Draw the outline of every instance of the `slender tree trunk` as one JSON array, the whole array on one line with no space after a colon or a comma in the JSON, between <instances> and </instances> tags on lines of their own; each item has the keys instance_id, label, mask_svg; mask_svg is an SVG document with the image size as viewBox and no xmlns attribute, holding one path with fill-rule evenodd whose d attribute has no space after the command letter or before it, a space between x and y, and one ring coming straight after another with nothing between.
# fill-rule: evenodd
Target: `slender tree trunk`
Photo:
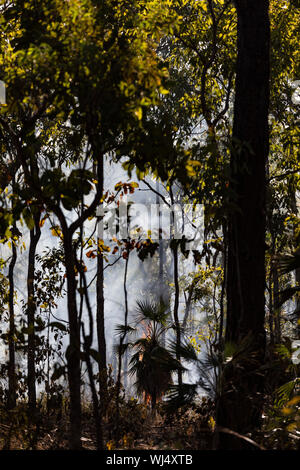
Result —
<instances>
[{"instance_id":1,"label":"slender tree trunk","mask_svg":"<svg viewBox=\"0 0 300 470\"><path fill-rule=\"evenodd\" d=\"M67 292L68 316L70 332L70 342L67 351L68 376L70 395L70 448L73 450L81 449L81 379L80 356L80 327L79 323L76 296L75 258L74 249L72 245L72 236L67 228L63 228L63 235L65 262L67 282Z\"/></svg>"},{"instance_id":2,"label":"slender tree trunk","mask_svg":"<svg viewBox=\"0 0 300 470\"><path fill-rule=\"evenodd\" d=\"M159 181L157 179L156 186L156 192L157 190L156 199L156 203L158 206L158 232L159 243L158 254L159 258L158 281L157 292L159 292L159 296L162 301L168 304L169 299L166 293L167 286L164 280L164 272L163 270L165 261L164 254L165 247L163 238L162 233L162 216L160 206L160 198L159 194L160 189L159 185ZM167 332L163 331L162 338L162 346L165 347L166 338L165 337Z\"/></svg>"},{"instance_id":3,"label":"slender tree trunk","mask_svg":"<svg viewBox=\"0 0 300 470\"><path fill-rule=\"evenodd\" d=\"M127 333L126 330L125 331L120 338L118 354L118 371L116 387L116 416L117 434L117 438L119 437L118 432L119 434L119 416L120 418L119 411L119 403L121 384L122 361L124 340L125 341ZM130 251L128 250L126 259L125 264L124 281L123 285L124 289L125 305L124 324L125 330L128 325L128 304L127 281L128 267L129 261Z\"/></svg>"},{"instance_id":4,"label":"slender tree trunk","mask_svg":"<svg viewBox=\"0 0 300 470\"><path fill-rule=\"evenodd\" d=\"M99 248L99 243L101 240L98 235L97 240L98 245L97 258L96 299L96 315L97 337L99 357L98 363L99 381L99 393L102 411L105 411L105 403L107 399L107 368L106 345L105 328L104 305L104 268L103 255ZM102 156L98 162L98 170L95 162L94 169L95 177L97 177L101 195L103 198L104 178L104 157ZM103 206L101 202L99 206Z\"/></svg>"},{"instance_id":5,"label":"slender tree trunk","mask_svg":"<svg viewBox=\"0 0 300 470\"><path fill-rule=\"evenodd\" d=\"M35 273L35 260L37 244L40 238L41 232L39 224L40 215L35 217L35 227L30 232L30 241L28 261L27 288L27 316L28 338L27 372L28 394L28 402L29 420L34 420L36 409L36 375L35 352L35 317L36 307L34 283Z\"/></svg>"},{"instance_id":6,"label":"slender tree trunk","mask_svg":"<svg viewBox=\"0 0 300 470\"><path fill-rule=\"evenodd\" d=\"M9 334L8 338L9 352L8 375L8 404L7 402L8 409L13 409L16 405L16 382L15 359L15 327L14 304L14 270L17 258L17 250L14 242L12 239L12 255L9 266L8 278L9 282Z\"/></svg>"},{"instance_id":7,"label":"slender tree trunk","mask_svg":"<svg viewBox=\"0 0 300 470\"><path fill-rule=\"evenodd\" d=\"M234 344L244 352L226 366L223 373L223 386L218 408L218 424L243 434L250 431L259 424L262 408L260 396L263 390L262 377L257 372L264 360L265 352L265 332L264 328L265 312L265 212L266 165L269 147L268 112L269 102L269 47L270 39L269 0L235 0L238 18L238 51L233 132L233 148L231 156L231 188L235 195L234 202L238 209L229 218L227 296L227 319L225 341ZM240 448L242 441L221 433L220 438L220 448Z\"/></svg>"},{"instance_id":8,"label":"slender tree trunk","mask_svg":"<svg viewBox=\"0 0 300 470\"><path fill-rule=\"evenodd\" d=\"M96 291L97 309L96 314L97 334L99 358L98 366L99 374L99 390L101 406L103 411L105 410L105 405L107 398L107 366L106 349L105 326L104 303L104 274L103 255L98 249L97 260L97 272ZM99 167L98 174L99 181L98 183L101 187L101 193L103 196L104 178L104 159L102 155L102 159L98 163Z\"/></svg>"},{"instance_id":9,"label":"slender tree trunk","mask_svg":"<svg viewBox=\"0 0 300 470\"><path fill-rule=\"evenodd\" d=\"M178 246L177 242L173 249L174 271L174 281L175 291L174 306L173 313L176 332L176 358L180 363L181 355L180 357L181 335L181 330L179 318L179 278L178 280L179 275L178 266ZM178 382L179 396L181 399L182 389L182 382L183 384L182 375L182 370L178 368Z\"/></svg>"},{"instance_id":10,"label":"slender tree trunk","mask_svg":"<svg viewBox=\"0 0 300 470\"><path fill-rule=\"evenodd\" d=\"M49 423L49 406L48 406L50 398L50 357L51 353L50 346L50 325L51 311L51 307L49 306L48 316L47 323L47 373L47 378L45 386L47 403L47 417Z\"/></svg>"},{"instance_id":11,"label":"slender tree trunk","mask_svg":"<svg viewBox=\"0 0 300 470\"><path fill-rule=\"evenodd\" d=\"M102 254L98 254L97 261L97 312L96 316L97 326L98 352L99 350L99 361L98 368L99 366L100 387L100 392L101 400L105 403L107 393L107 389L106 350L105 326L104 309L104 279L103 262L103 258Z\"/></svg>"},{"instance_id":12,"label":"slender tree trunk","mask_svg":"<svg viewBox=\"0 0 300 470\"><path fill-rule=\"evenodd\" d=\"M179 244L174 237L171 242L171 250L173 257L173 278L175 291L174 298L173 316L174 320L176 335L176 358L179 363L182 356L180 356L181 338L181 327L179 319L179 298L180 294L179 283L178 248ZM178 369L177 373L178 379L178 388L179 402L182 397L182 386L183 382L182 377L182 370ZM171 213L171 231L173 236L177 229L175 226L175 218L173 210ZM170 188L170 195L172 207L174 207L174 198L172 188Z\"/></svg>"},{"instance_id":13,"label":"slender tree trunk","mask_svg":"<svg viewBox=\"0 0 300 470\"><path fill-rule=\"evenodd\" d=\"M78 273L80 273L80 296L79 319L82 328L83 344L85 354L85 358L92 397L93 411L95 426L96 441L97 445L97 450L103 450L103 438L102 415L99 404L99 396L97 392L93 370L93 366L91 358L91 347L93 343L94 335L94 320L93 313L89 298L88 286L85 274L83 259L83 244L81 244L80 255L80 260L75 260ZM86 334L84 321L82 321L82 317L84 300L85 300L89 322L89 331L88 335ZM80 239L83 240L83 223L80 228ZM82 208L83 206L83 199L82 201Z\"/></svg>"},{"instance_id":14,"label":"slender tree trunk","mask_svg":"<svg viewBox=\"0 0 300 470\"><path fill-rule=\"evenodd\" d=\"M95 384L94 379L93 368L90 356L90 345L91 347L90 341L86 338L85 333L83 333L84 339L84 345L86 356L86 360L89 379L90 386L92 395L93 411L95 423L96 434L97 450L104 450L103 445L103 438L101 413L99 405L99 401Z\"/></svg>"}]
</instances>

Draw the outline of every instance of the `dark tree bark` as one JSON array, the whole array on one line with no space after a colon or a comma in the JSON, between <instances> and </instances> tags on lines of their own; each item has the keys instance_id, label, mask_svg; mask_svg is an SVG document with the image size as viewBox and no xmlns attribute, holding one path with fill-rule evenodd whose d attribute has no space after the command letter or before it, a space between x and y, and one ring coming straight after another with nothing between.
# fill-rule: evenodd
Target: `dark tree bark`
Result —
<instances>
[{"instance_id":1,"label":"dark tree bark","mask_svg":"<svg viewBox=\"0 0 300 470\"><path fill-rule=\"evenodd\" d=\"M126 329L128 325L128 301L127 282L128 268L130 253L130 248L128 248L127 255L125 262L124 283L123 281L125 303L124 322L125 331L120 337L118 348L118 370L116 386L116 416L117 440L119 437L119 433L120 411L120 398L121 384L122 362L122 357L124 353L124 343L126 339L127 333Z\"/></svg>"},{"instance_id":2,"label":"dark tree bark","mask_svg":"<svg viewBox=\"0 0 300 470\"><path fill-rule=\"evenodd\" d=\"M104 448L103 438L102 417L99 402L99 396L98 396L94 378L93 367L91 359L91 347L93 342L94 332L94 321L88 293L88 288L84 270L82 268L82 264L77 262L77 268L80 273L80 288L81 290L80 313L79 317L82 318L82 313L83 301L85 297L89 320L89 334L87 335L85 331L85 326L83 320L81 323L83 338L85 357L92 397L94 419L95 423L95 430L97 446L97 450L103 450ZM82 252L80 261L82 262Z\"/></svg>"},{"instance_id":3,"label":"dark tree bark","mask_svg":"<svg viewBox=\"0 0 300 470\"><path fill-rule=\"evenodd\" d=\"M174 307L173 312L176 334L176 358L179 363L181 359L180 353L181 341L181 327L179 317L179 297L180 293L179 288L179 280L178 257L178 245L177 242L172 251L173 255L174 267L174 284L175 288ZM182 384L183 386L182 370L178 368L177 376L178 374L178 385L179 399L183 398L182 397Z\"/></svg>"},{"instance_id":4,"label":"dark tree bark","mask_svg":"<svg viewBox=\"0 0 300 470\"><path fill-rule=\"evenodd\" d=\"M62 224L65 262L67 283L67 292L68 316L70 332L70 341L66 355L68 366L68 376L70 396L70 448L73 450L81 449L81 379L80 356L80 326L78 314L76 295L76 287L75 264L76 258L72 241L72 232L68 229L65 223Z\"/></svg>"},{"instance_id":5,"label":"dark tree bark","mask_svg":"<svg viewBox=\"0 0 300 470\"><path fill-rule=\"evenodd\" d=\"M176 239L173 238L171 244L173 241L173 245L171 245L171 250L173 257L173 279L175 291L174 296L174 300L173 315L175 327L176 335L176 360L180 363L181 358L180 354L181 342L181 327L179 317L179 299L180 295L179 280L179 276L178 255L179 257L178 249L179 245ZM183 383L182 370L179 368L177 372L178 380L178 396L180 402L182 398L182 387ZM171 229L173 233L175 225L174 213L172 210L171 215ZM174 206L174 199L172 189L170 189L170 195L172 206Z\"/></svg>"},{"instance_id":6,"label":"dark tree bark","mask_svg":"<svg viewBox=\"0 0 300 470\"><path fill-rule=\"evenodd\" d=\"M265 204L266 166L269 147L268 113L269 103L269 49L270 45L269 0L235 0L238 18L238 49L231 162L231 188L236 197L232 200L237 208L229 215L228 234L227 312L227 319L225 341L232 343L242 352L225 367L223 375L223 386L218 408L218 424L243 434L248 432L258 425L261 414L261 402L259 398L263 386L261 377L257 372L264 360L265 350L265 331L264 327L265 313L265 244L266 212ZM224 435L220 435L221 447L239 447L243 441Z\"/></svg>"},{"instance_id":7,"label":"dark tree bark","mask_svg":"<svg viewBox=\"0 0 300 470\"><path fill-rule=\"evenodd\" d=\"M13 409L16 405L16 382L15 359L15 342L14 338L15 332L14 300L14 270L17 258L17 250L15 245L12 240L12 255L9 266L8 278L9 282L9 332L8 339L9 351L8 374L8 404L7 402L8 409Z\"/></svg>"},{"instance_id":8,"label":"dark tree bark","mask_svg":"<svg viewBox=\"0 0 300 470\"><path fill-rule=\"evenodd\" d=\"M105 326L104 311L104 283L103 258L102 254L98 254L97 261L97 315L96 313L97 329L98 346L99 356L99 364L98 364L100 380L100 393L101 399L104 403L106 398L107 390L106 350Z\"/></svg>"},{"instance_id":9,"label":"dark tree bark","mask_svg":"<svg viewBox=\"0 0 300 470\"><path fill-rule=\"evenodd\" d=\"M40 215L35 216L35 227L30 232L30 241L28 261L27 286L27 316L28 338L27 372L28 394L28 402L29 420L34 420L36 409L36 375L35 352L35 317L36 307L34 283L35 273L35 259L37 245L40 238L41 232L39 224Z\"/></svg>"},{"instance_id":10,"label":"dark tree bark","mask_svg":"<svg viewBox=\"0 0 300 470\"><path fill-rule=\"evenodd\" d=\"M159 292L159 297L164 303L169 304L169 299L168 284L165 282L164 277L165 253L165 245L164 241L162 237L162 212L160 208L159 209L158 219L159 241L158 254L159 258L158 275L158 279L157 292ZM160 195L159 197L160 187L158 179L156 185L156 192L157 190L156 199L156 204L159 205L160 203ZM167 332L163 331L162 336L162 346L165 347L166 339L166 333Z\"/></svg>"},{"instance_id":11,"label":"dark tree bark","mask_svg":"<svg viewBox=\"0 0 300 470\"><path fill-rule=\"evenodd\" d=\"M99 358L98 364L99 378L99 387L101 407L102 411L104 411L107 398L107 367L106 348L105 327L104 304L104 270L103 255L98 249L97 260L97 270L96 293L97 306L96 315L97 334ZM102 157L98 163L99 168L98 171L99 185L101 188L101 195L103 195L104 179L104 158Z\"/></svg>"}]
</instances>

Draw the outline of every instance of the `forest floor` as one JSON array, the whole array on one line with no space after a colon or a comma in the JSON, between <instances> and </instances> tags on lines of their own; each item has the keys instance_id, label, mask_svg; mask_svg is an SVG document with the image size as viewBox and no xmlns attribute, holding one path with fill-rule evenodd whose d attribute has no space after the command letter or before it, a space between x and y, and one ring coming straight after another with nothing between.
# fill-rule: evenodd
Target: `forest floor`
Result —
<instances>
[{"instance_id":1,"label":"forest floor","mask_svg":"<svg viewBox=\"0 0 300 470\"><path fill-rule=\"evenodd\" d=\"M202 429L195 428L193 422L185 423L175 423L165 419L159 414L154 414L149 411L143 421L133 426L135 433L123 431L120 439L116 440L109 421L103 422L105 449L112 450L116 449L121 450L127 449L138 450L186 450L198 448L207 448L208 443L211 439L212 432L207 426ZM0 450L26 450L30 449L43 450L61 450L68 449L68 435L69 425L66 416L61 417L56 414L48 416L40 416L38 425L29 427L26 422L21 418L0 424ZM92 416L88 413L83 415L82 438L81 438L83 449L90 450L96 450L96 436ZM197 431L197 446L195 442L195 431ZM128 430L131 424L126 423ZM201 434L203 434L203 438L201 442Z\"/></svg>"},{"instance_id":2,"label":"forest floor","mask_svg":"<svg viewBox=\"0 0 300 470\"><path fill-rule=\"evenodd\" d=\"M118 436L117 438L115 421L111 416L107 416L103 423L104 441L106 450L211 450L215 448L214 421L212 417L212 407L208 402L197 407L191 407L183 412L169 415L153 413L145 405L131 404L125 406L122 410ZM24 408L18 408L9 415L0 416L0 450L68 450L69 423L66 413L40 414L37 426L29 427L27 418L24 413ZM263 428L250 436L262 449L289 450L300 450L300 432L291 433L280 427L270 428L270 421ZM82 416L82 447L86 450L96 450L96 436L94 423L90 408L87 407Z\"/></svg>"}]
</instances>

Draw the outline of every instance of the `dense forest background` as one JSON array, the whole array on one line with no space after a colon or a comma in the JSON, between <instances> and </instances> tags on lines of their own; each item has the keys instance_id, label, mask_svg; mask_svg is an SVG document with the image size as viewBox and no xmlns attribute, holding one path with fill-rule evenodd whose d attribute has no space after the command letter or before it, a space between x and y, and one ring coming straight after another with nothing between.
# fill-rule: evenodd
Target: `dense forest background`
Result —
<instances>
[{"instance_id":1,"label":"dense forest background","mask_svg":"<svg viewBox=\"0 0 300 470\"><path fill-rule=\"evenodd\" d=\"M278 449L299 449L300 431L299 353L300 345L299 89L300 82L299 53L300 0L102 0L0 0L0 291L0 448L5 449ZM160 210L151 213L151 231L141 208L152 205ZM200 243L192 245L195 229L200 227ZM203 210L191 216L187 209L199 207ZM180 219L171 210L176 206Z\"/></svg>"}]
</instances>

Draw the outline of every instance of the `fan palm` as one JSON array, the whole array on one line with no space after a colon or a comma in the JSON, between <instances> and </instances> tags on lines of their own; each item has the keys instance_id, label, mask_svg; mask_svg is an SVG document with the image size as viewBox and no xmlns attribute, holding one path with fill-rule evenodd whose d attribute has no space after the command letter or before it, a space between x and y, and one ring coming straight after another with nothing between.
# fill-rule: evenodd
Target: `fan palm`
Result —
<instances>
[{"instance_id":1,"label":"fan palm","mask_svg":"<svg viewBox=\"0 0 300 470\"><path fill-rule=\"evenodd\" d=\"M143 336L133 343L132 346L135 351L130 361L130 368L129 373L136 376L136 380L135 384L138 394L144 394L151 399L152 409L155 409L157 401L169 388L172 382L172 372L183 368L181 365L173 356L162 344L162 336L167 328L167 321L169 314L168 306L161 301L157 302L147 300L138 302L138 313L137 324L141 324L143 331Z\"/></svg>"}]
</instances>

